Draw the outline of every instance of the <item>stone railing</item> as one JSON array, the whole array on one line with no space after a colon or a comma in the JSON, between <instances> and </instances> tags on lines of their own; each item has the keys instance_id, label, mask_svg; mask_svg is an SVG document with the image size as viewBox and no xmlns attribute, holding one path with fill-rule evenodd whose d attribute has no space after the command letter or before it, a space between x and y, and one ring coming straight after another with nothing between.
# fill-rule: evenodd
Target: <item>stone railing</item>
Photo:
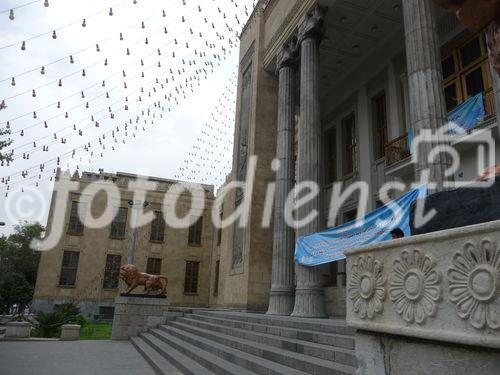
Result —
<instances>
[{"instance_id":1,"label":"stone railing","mask_svg":"<svg viewBox=\"0 0 500 375\"><path fill-rule=\"evenodd\" d=\"M479 346L500 349L500 221L496 221L462 228L454 229L386 242L359 249L352 250L347 253L347 323L363 332L392 335L472 346Z\"/></svg>"}]
</instances>

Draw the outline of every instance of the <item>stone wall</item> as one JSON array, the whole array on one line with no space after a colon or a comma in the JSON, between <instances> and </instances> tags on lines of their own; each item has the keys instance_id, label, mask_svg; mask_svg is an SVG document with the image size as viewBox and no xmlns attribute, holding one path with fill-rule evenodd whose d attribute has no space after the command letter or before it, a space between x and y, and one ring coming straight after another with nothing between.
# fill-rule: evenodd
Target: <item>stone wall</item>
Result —
<instances>
[{"instance_id":1,"label":"stone wall","mask_svg":"<svg viewBox=\"0 0 500 375\"><path fill-rule=\"evenodd\" d=\"M346 287L324 287L325 300L327 313L331 317L345 317L346 313Z\"/></svg>"}]
</instances>

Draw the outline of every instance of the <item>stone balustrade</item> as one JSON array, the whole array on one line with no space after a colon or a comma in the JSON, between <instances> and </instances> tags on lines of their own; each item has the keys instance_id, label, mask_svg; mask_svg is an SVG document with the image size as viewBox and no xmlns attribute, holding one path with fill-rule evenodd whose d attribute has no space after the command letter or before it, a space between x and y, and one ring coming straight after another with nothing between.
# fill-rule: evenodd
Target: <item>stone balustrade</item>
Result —
<instances>
[{"instance_id":1,"label":"stone balustrade","mask_svg":"<svg viewBox=\"0 0 500 375\"><path fill-rule=\"evenodd\" d=\"M374 365L377 361L373 353L380 353L380 366L391 349L385 346L382 337L398 337L398 344L424 339L431 340L432 344L421 343L423 352L441 346L448 347L442 353L452 353L453 349L448 348L449 344L463 348L486 347L491 349L481 351L483 357L491 353L490 359L477 356L476 360L494 361L497 370L500 365L500 255L500 221L487 223L390 241L352 250L347 253L347 320L349 325L357 329L357 355L361 367L366 366L360 373L385 373ZM399 357L402 363L409 358ZM465 367L472 366L473 361ZM369 361L374 367L370 368Z\"/></svg>"}]
</instances>

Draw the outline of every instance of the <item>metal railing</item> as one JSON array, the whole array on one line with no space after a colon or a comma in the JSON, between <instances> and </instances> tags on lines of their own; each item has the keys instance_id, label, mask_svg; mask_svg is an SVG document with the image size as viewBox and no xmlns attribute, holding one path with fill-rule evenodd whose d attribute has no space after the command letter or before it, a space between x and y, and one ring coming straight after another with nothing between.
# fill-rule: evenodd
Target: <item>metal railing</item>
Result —
<instances>
[{"instance_id":1,"label":"metal railing","mask_svg":"<svg viewBox=\"0 0 500 375\"><path fill-rule=\"evenodd\" d=\"M386 163L386 167L390 166L399 162L411 156L411 154L408 145L408 135L407 133L393 140L386 144L385 149Z\"/></svg>"}]
</instances>

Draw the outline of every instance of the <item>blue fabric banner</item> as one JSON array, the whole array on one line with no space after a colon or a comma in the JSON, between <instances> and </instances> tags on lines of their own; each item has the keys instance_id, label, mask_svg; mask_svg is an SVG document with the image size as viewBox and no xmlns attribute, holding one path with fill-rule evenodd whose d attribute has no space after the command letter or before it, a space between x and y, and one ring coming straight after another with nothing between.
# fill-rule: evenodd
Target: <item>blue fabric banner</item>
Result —
<instances>
[{"instance_id":1,"label":"blue fabric banner","mask_svg":"<svg viewBox=\"0 0 500 375\"><path fill-rule=\"evenodd\" d=\"M390 232L399 227L407 237L411 234L409 224L411 205L415 200L427 197L427 188L424 184L412 190L388 204L373 211L357 221L353 221L319 233L299 238L296 243L295 256L296 262L306 266L314 266L339 260L345 258L344 252L349 249L355 248L392 239Z\"/></svg>"},{"instance_id":2,"label":"blue fabric banner","mask_svg":"<svg viewBox=\"0 0 500 375\"><path fill-rule=\"evenodd\" d=\"M448 113L449 129L451 134L458 134L470 129L476 128L477 123L483 120L486 114L484 106L483 93L480 93L470 98L460 105Z\"/></svg>"}]
</instances>

